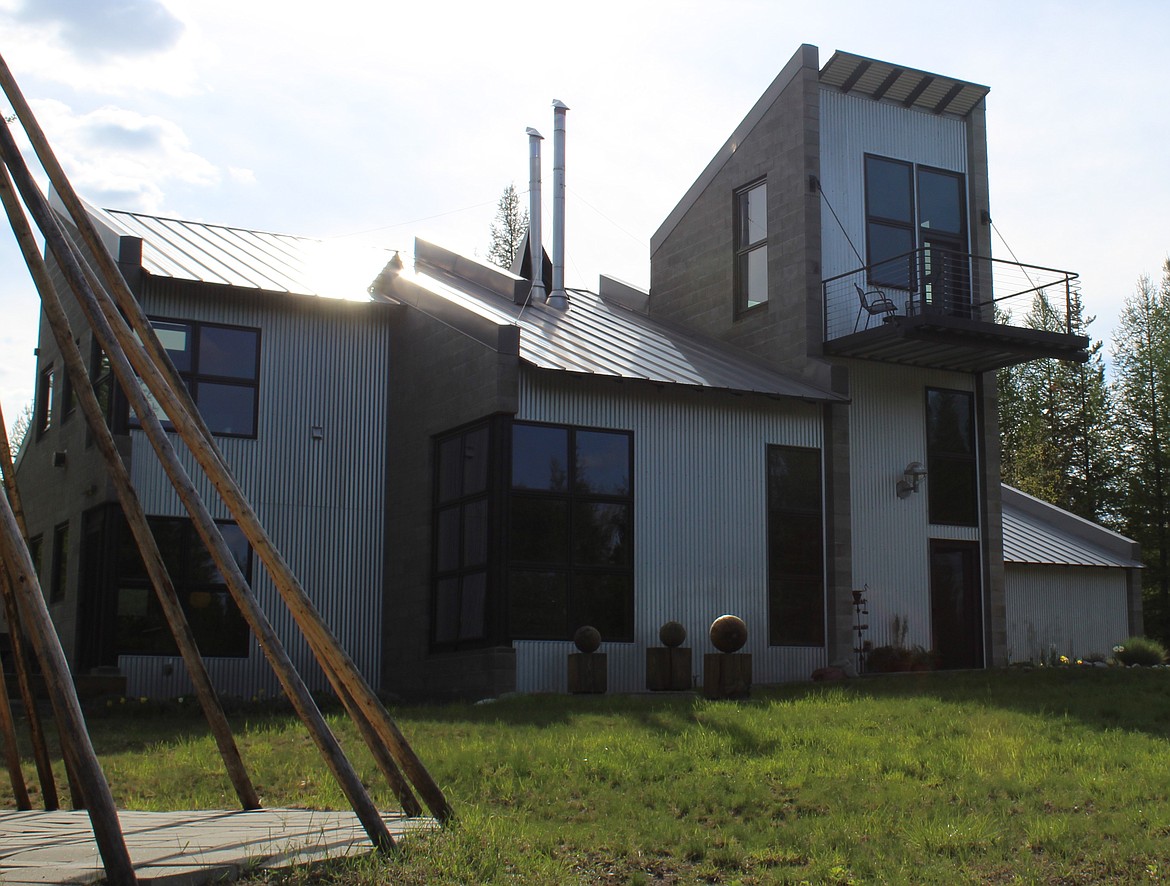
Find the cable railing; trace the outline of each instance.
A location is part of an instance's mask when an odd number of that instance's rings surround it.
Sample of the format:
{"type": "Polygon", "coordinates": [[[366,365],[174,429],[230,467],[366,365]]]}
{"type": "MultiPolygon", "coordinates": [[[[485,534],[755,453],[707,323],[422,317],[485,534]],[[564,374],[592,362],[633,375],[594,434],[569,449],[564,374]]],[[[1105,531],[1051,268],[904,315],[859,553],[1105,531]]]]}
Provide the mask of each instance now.
{"type": "Polygon", "coordinates": [[[877,327],[898,317],[948,318],[1073,334],[1074,301],[1079,298],[1079,277],[1073,272],[932,247],[926,247],[826,279],[822,283],[825,341],[829,341],[877,327]]]}

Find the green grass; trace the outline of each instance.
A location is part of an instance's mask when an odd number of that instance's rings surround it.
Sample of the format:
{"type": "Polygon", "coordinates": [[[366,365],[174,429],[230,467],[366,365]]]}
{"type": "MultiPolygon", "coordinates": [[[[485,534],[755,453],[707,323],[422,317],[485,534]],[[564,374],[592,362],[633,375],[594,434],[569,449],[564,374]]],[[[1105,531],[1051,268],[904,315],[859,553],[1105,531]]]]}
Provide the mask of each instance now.
{"type": "MultiPolygon", "coordinates": [[[[987,883],[1160,883],[1170,870],[1170,670],[1073,668],[955,674],[907,674],[829,686],[797,685],[757,690],[750,701],[718,704],[687,696],[521,697],[481,706],[404,707],[392,713],[457,810],[457,821],[442,831],[405,839],[396,858],[337,862],[291,873],[253,875],[252,883],[987,883]]],[[[130,702],[96,710],[89,725],[119,806],[140,809],[232,808],[234,798],[199,715],[130,702]]],[[[346,808],[301,726],[286,716],[256,710],[232,715],[244,756],[266,804],[346,808]]],[[[394,808],[394,800],[343,717],[330,717],[380,806],[394,808]]],[[[6,782],[0,789],[0,806],[13,804],[6,782]]]]}

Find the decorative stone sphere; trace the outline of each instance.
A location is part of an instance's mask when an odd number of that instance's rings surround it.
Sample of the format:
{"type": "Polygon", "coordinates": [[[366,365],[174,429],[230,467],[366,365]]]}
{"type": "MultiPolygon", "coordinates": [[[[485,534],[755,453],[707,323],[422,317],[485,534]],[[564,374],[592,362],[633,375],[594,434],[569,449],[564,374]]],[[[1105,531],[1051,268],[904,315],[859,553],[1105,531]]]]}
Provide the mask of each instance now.
{"type": "Polygon", "coordinates": [[[679,621],[671,620],[663,624],[660,628],[659,635],[660,641],[664,646],[673,648],[678,647],[686,640],[686,629],[679,621]]]}
{"type": "Polygon", "coordinates": [[[710,628],[709,636],[712,643],[720,652],[733,653],[741,649],[746,643],[748,634],[746,625],[742,619],[736,616],[728,614],[721,616],[714,620],[710,628]]]}
{"type": "Polygon", "coordinates": [[[577,629],[572,640],[580,652],[589,653],[596,651],[599,647],[601,642],[601,634],[596,628],[586,625],[577,629]]]}

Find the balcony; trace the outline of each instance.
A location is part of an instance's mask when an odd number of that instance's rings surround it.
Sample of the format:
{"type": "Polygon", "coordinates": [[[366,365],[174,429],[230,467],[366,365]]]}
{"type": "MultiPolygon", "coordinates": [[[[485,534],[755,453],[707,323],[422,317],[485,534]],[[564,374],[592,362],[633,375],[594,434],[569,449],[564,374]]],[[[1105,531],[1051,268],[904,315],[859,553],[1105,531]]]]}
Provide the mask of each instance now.
{"type": "Polygon", "coordinates": [[[990,371],[1034,359],[1051,358],[1080,362],[1087,360],[1088,337],[1074,332],[1071,323],[1080,288],[1076,273],[929,247],[823,280],[824,354],[967,372],[990,371]]]}

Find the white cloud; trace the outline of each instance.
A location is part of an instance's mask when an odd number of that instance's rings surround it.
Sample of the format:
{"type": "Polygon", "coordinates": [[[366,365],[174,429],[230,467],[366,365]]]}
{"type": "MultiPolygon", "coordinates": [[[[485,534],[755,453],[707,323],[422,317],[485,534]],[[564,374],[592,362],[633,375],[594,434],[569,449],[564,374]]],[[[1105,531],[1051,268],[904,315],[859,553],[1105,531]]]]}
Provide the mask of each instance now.
{"type": "Polygon", "coordinates": [[[221,181],[221,172],[217,166],[190,149],[190,142],[182,128],[170,120],[109,105],[79,116],[64,102],[47,100],[33,103],[35,113],[66,173],[77,190],[99,204],[156,213],[163,207],[167,185],[177,183],[199,187],[214,187],[221,181]]]}
{"type": "Polygon", "coordinates": [[[256,184],[256,177],[255,172],[251,169],[228,166],[228,172],[229,176],[233,182],[245,185],[252,185],[256,184]]]}

